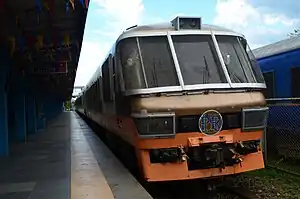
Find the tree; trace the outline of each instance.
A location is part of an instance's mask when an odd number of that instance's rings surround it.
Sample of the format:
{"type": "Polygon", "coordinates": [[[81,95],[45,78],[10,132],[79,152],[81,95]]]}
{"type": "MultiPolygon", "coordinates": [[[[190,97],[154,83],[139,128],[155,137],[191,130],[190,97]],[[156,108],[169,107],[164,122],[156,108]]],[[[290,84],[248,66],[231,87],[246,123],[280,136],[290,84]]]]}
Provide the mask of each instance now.
{"type": "Polygon", "coordinates": [[[290,37],[300,36],[300,29],[294,29],[294,31],[293,32],[288,34],[289,38],[290,37]]]}
{"type": "Polygon", "coordinates": [[[69,100],[65,102],[65,110],[70,111],[71,107],[71,102],[69,100]]]}

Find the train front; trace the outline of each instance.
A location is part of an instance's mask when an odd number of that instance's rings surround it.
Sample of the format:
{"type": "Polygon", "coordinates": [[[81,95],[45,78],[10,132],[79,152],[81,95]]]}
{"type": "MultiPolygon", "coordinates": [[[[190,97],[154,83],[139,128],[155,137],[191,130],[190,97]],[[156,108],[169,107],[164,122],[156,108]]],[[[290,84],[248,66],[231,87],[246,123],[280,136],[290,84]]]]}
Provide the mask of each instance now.
{"type": "Polygon", "coordinates": [[[261,143],[267,120],[268,110],[262,91],[265,87],[264,78],[246,41],[242,36],[232,32],[216,28],[201,26],[199,31],[195,25],[200,21],[195,20],[177,18],[178,27],[166,35],[154,36],[140,36],[123,40],[120,46],[122,67],[127,94],[131,96],[131,115],[136,136],[136,150],[145,178],[149,181],[161,181],[219,177],[264,168],[264,164],[261,143]],[[193,21],[192,30],[180,30],[180,28],[193,21]]]}

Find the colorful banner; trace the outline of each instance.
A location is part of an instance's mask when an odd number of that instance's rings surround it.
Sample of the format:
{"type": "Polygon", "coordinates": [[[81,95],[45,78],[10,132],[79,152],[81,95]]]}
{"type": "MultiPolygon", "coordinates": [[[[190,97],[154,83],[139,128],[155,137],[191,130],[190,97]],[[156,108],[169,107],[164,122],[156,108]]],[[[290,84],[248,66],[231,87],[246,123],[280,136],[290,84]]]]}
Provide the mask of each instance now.
{"type": "Polygon", "coordinates": [[[85,0],[85,7],[88,8],[89,4],[89,0],[85,0]]]}
{"type": "Polygon", "coordinates": [[[66,10],[67,14],[69,10],[69,1],[67,0],[65,2],[66,10]]]}
{"type": "Polygon", "coordinates": [[[80,0],[80,2],[83,8],[85,8],[84,0],[80,0]]]}
{"type": "Polygon", "coordinates": [[[66,61],[62,61],[58,63],[55,63],[57,64],[53,67],[45,66],[34,67],[34,73],[39,74],[49,74],[66,73],[68,72],[68,65],[66,61]]]}
{"type": "Polygon", "coordinates": [[[42,7],[41,2],[40,0],[36,0],[36,6],[38,11],[42,11],[42,7]]]}
{"type": "Polygon", "coordinates": [[[37,38],[36,46],[36,50],[39,51],[43,46],[43,36],[42,35],[38,35],[37,38]]]}
{"type": "Polygon", "coordinates": [[[69,0],[70,4],[71,3],[73,10],[75,10],[75,4],[74,0],[69,0]]]}
{"type": "Polygon", "coordinates": [[[64,42],[65,46],[69,47],[70,43],[70,36],[69,35],[65,35],[64,38],[64,42]]]}

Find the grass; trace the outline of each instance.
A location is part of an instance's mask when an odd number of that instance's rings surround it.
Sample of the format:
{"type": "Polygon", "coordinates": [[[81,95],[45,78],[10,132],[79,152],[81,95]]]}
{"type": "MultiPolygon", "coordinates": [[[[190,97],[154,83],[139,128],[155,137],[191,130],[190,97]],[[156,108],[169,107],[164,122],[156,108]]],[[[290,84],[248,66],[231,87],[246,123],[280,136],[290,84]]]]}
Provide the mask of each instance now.
{"type": "Polygon", "coordinates": [[[300,186],[300,178],[298,175],[294,175],[288,172],[282,171],[284,170],[279,170],[275,168],[269,167],[267,167],[267,168],[255,171],[249,172],[244,175],[249,176],[255,177],[253,176],[264,178],[280,179],[284,181],[289,182],[298,183],[300,186]]]}

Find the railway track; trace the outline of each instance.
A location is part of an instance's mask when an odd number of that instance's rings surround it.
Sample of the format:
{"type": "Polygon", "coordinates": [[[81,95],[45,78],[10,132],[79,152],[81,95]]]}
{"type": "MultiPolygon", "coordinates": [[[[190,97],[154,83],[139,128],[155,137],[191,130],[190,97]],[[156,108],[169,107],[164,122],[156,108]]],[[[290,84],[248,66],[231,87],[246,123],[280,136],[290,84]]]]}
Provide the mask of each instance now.
{"type": "Polygon", "coordinates": [[[222,188],[224,189],[229,193],[230,193],[237,196],[240,199],[255,199],[256,197],[256,195],[252,192],[247,189],[238,187],[239,188],[227,186],[226,185],[222,188]]]}

